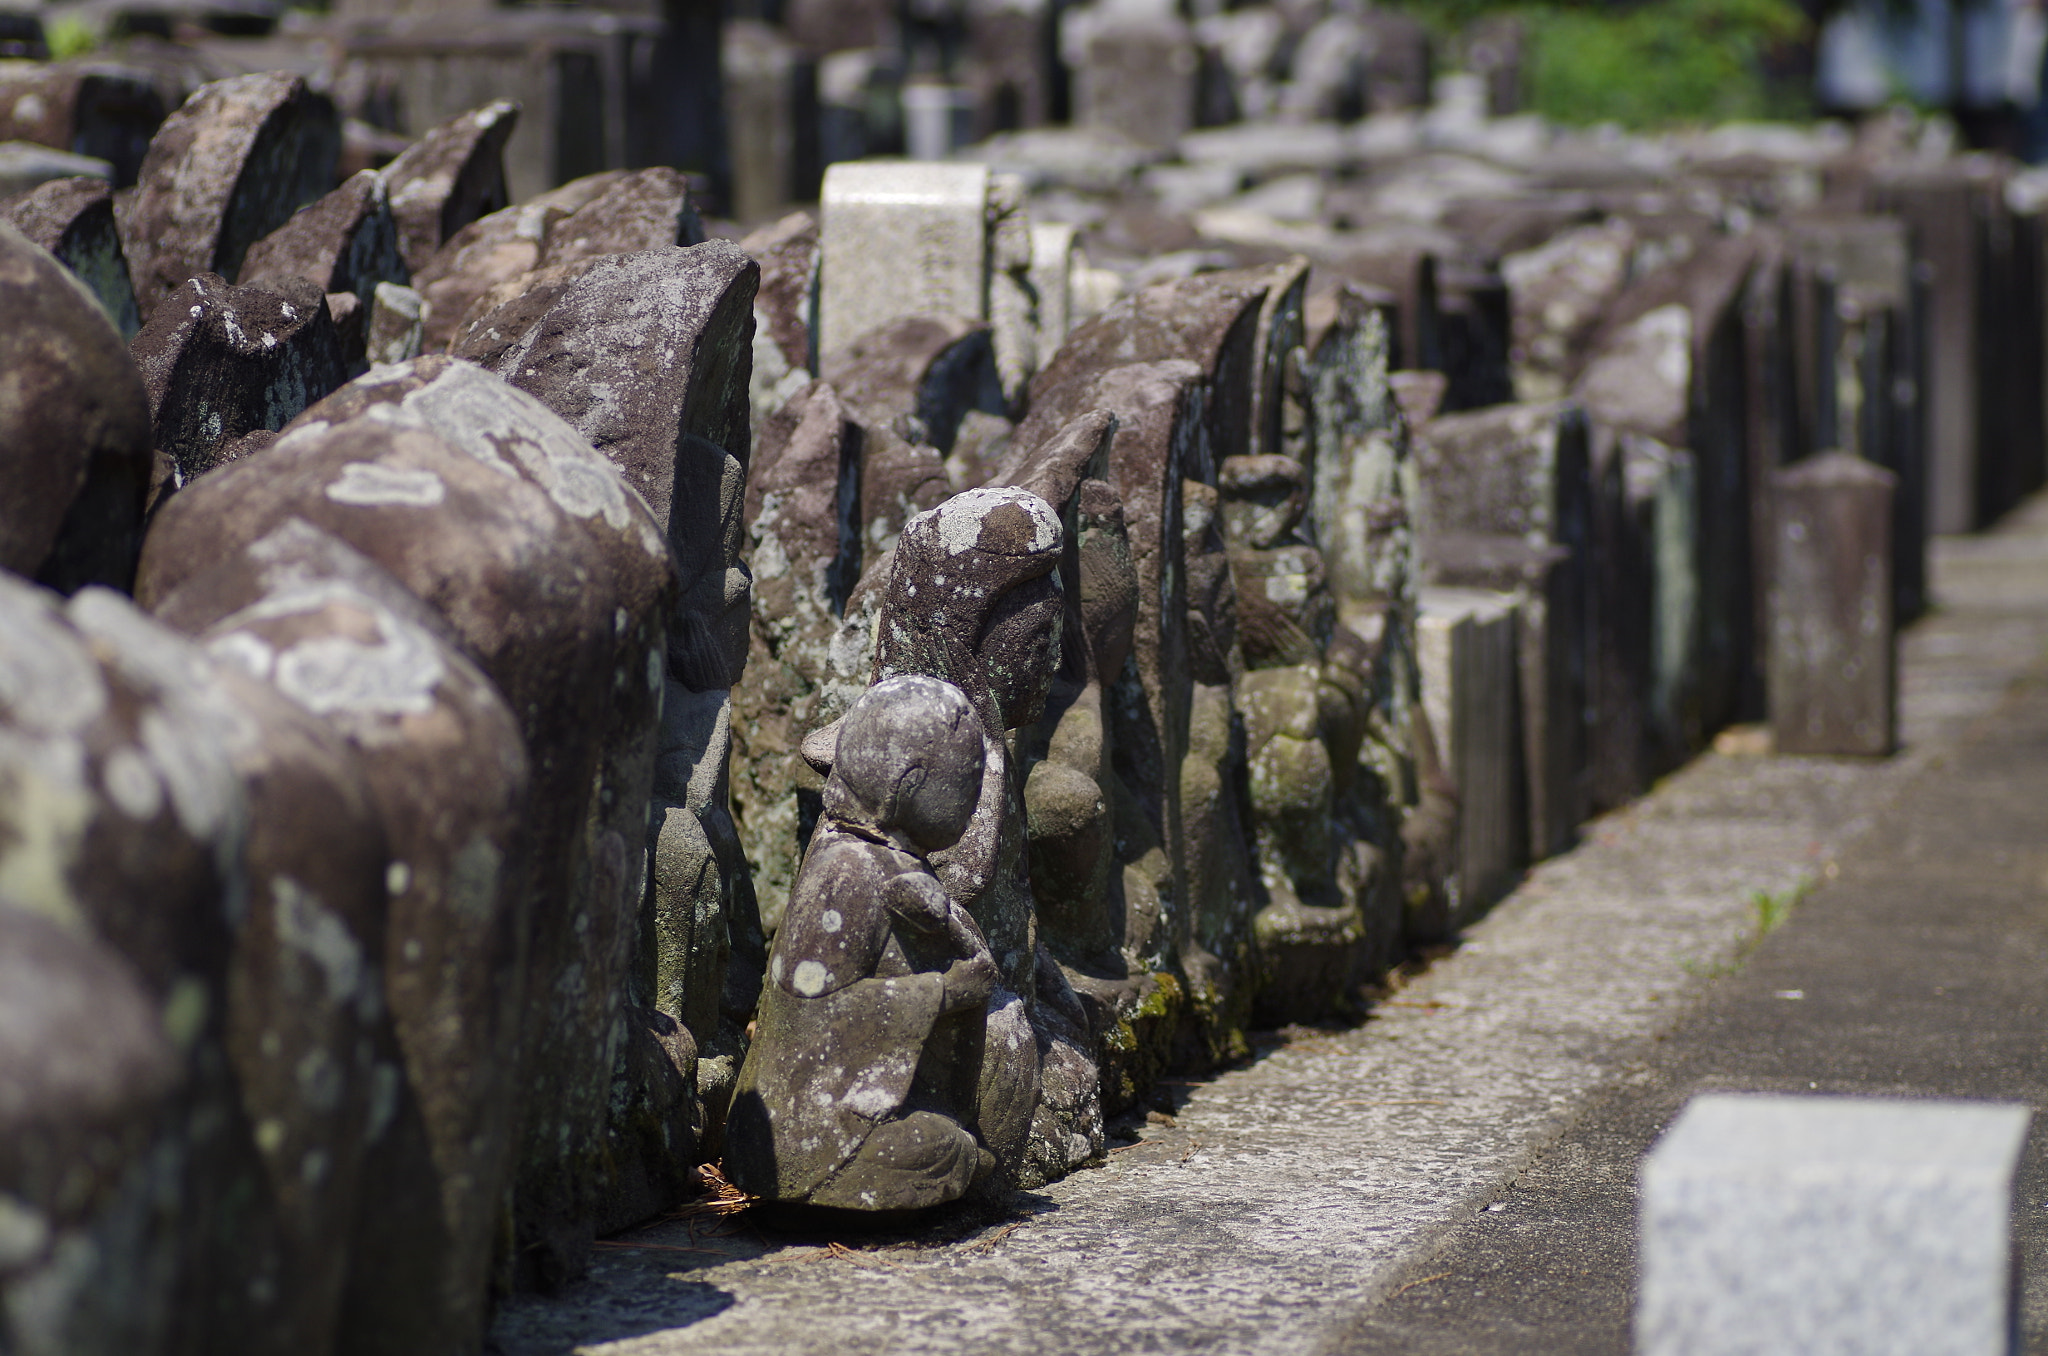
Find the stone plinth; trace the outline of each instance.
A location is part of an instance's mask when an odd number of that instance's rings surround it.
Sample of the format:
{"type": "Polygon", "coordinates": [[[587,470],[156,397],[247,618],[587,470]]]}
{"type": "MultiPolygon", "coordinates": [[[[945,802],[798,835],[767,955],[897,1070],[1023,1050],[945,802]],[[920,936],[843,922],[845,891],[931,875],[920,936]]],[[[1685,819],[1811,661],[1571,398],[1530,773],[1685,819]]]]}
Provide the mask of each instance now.
{"type": "Polygon", "coordinates": [[[2012,1349],[2010,1223],[2013,1176],[2031,1113],[2020,1105],[1751,1096],[1706,1096],[1695,1099],[1645,1160],[1640,1204],[1641,1290],[1635,1321],[1636,1350],[1644,1356],[1734,1356],[1738,1353],[1839,1352],[1868,1356],[2000,1356],[2012,1349]]]}

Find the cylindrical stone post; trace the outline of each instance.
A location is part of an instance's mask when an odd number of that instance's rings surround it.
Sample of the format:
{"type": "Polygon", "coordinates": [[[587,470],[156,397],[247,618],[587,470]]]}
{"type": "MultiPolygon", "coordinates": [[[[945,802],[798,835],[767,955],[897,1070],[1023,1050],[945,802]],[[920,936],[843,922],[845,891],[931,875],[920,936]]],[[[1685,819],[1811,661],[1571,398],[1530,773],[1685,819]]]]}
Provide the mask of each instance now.
{"type": "Polygon", "coordinates": [[[1897,477],[1848,452],[1825,452],[1774,473],[1775,563],[1770,601],[1769,703],[1778,753],[1829,755],[1884,755],[1894,748],[1896,677],[1891,555],[1892,503],[1897,477]]]}

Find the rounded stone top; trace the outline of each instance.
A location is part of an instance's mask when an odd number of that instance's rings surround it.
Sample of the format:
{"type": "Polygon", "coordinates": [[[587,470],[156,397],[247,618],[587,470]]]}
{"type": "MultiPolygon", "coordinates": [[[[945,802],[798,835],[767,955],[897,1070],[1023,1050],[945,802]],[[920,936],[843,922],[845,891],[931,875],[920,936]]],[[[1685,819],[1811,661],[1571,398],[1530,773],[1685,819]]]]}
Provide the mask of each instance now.
{"type": "MultiPolygon", "coordinates": [[[[971,551],[1010,557],[1057,556],[1061,543],[1061,527],[1057,513],[1044,499],[1028,491],[1011,487],[989,487],[964,491],[921,515],[923,530],[934,533],[945,554],[952,556],[971,551]]],[[[919,523],[915,518],[906,533],[919,523]]]]}

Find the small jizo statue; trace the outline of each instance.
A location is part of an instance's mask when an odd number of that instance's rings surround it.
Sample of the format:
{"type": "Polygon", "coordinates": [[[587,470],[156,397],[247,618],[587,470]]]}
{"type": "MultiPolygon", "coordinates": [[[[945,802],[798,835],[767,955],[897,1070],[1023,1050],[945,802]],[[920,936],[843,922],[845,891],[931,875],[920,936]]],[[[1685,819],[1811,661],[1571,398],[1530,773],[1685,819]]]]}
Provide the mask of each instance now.
{"type": "Polygon", "coordinates": [[[752,1043],[739,1077],[728,1127],[727,1169],[739,1187],[768,1201],[870,1212],[916,1210],[957,1200],[998,1165],[979,1128],[1015,1119],[1010,1103],[1035,1091],[983,1077],[983,1049],[998,970],[980,928],[939,883],[927,858],[961,838],[981,794],[984,757],[982,722],[959,687],[929,676],[900,676],[876,684],[852,707],[839,731],[835,761],[823,792],[823,811],[774,943],[752,1043]]]}

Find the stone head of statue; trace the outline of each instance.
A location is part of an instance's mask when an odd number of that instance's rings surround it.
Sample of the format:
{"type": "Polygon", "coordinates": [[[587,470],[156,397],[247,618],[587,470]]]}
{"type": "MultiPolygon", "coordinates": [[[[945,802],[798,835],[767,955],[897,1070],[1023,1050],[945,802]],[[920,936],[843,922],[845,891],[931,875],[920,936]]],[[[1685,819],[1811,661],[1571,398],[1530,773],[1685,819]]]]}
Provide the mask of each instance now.
{"type": "Polygon", "coordinates": [[[1058,572],[1064,531],[1056,511],[1039,496],[1014,487],[969,490],[910,520],[899,540],[878,635],[876,677],[915,673],[946,679],[964,691],[992,734],[1031,724],[1040,717],[1059,659],[1064,600],[1058,572]]]}
{"type": "Polygon", "coordinates": [[[957,841],[972,816],[980,794],[985,758],[982,721],[964,693],[951,683],[925,675],[904,675],[883,680],[868,689],[851,709],[840,728],[832,771],[823,793],[824,812],[840,822],[882,833],[900,833],[923,852],[935,852],[957,841]]]}

